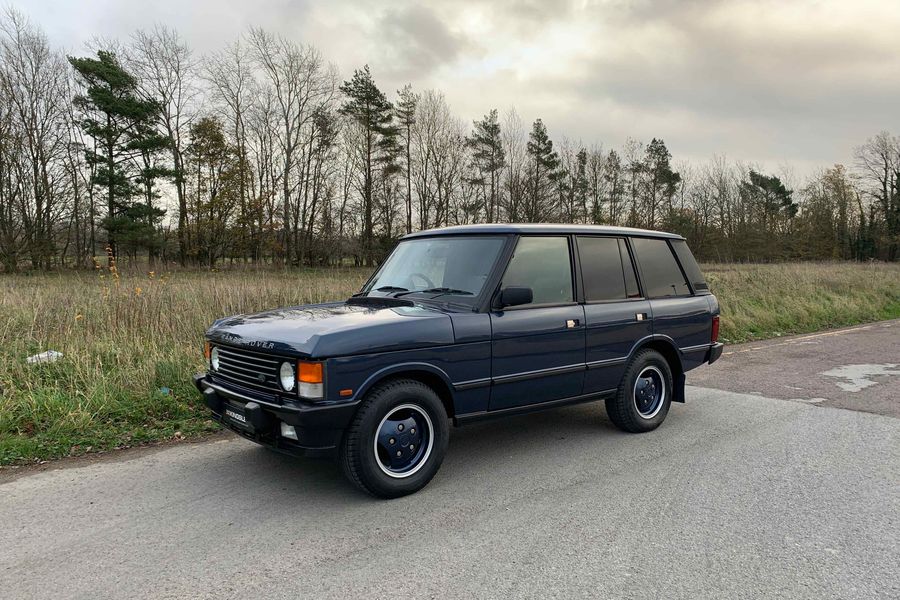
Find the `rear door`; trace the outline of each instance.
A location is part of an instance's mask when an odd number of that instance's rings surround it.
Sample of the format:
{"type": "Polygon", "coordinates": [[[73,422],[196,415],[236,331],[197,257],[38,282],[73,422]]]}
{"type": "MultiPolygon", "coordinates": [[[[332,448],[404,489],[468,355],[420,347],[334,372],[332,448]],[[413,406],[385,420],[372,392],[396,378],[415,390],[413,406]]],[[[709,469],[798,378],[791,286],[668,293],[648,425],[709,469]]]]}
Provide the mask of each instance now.
{"type": "Polygon", "coordinates": [[[701,359],[710,345],[711,325],[710,307],[703,289],[695,293],[673,250],[672,243],[684,243],[679,240],[672,241],[661,238],[633,238],[632,242],[646,295],[649,299],[653,316],[653,331],[655,335],[661,335],[671,338],[682,352],[685,369],[690,368],[695,356],[701,359]]]}
{"type": "Polygon", "coordinates": [[[615,389],[621,381],[629,354],[637,341],[651,334],[650,303],[642,294],[639,288],[632,259],[626,242],[623,238],[592,236],[577,236],[577,245],[583,291],[586,329],[586,356],[587,368],[584,393],[596,393],[615,389]]]}
{"type": "Polygon", "coordinates": [[[570,236],[521,236],[502,280],[501,287],[522,286],[532,288],[533,303],[491,312],[492,334],[492,386],[490,410],[495,410],[545,402],[580,395],[583,387],[585,367],[585,335],[583,307],[575,301],[574,276],[570,236]]]}

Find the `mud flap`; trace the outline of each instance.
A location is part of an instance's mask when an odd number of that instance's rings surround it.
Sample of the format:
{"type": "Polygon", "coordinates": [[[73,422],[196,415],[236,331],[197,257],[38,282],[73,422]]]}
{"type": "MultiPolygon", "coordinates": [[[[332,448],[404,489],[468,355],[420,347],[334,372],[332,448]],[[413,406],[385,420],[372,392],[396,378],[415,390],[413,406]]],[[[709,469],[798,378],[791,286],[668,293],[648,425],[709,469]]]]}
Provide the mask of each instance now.
{"type": "Polygon", "coordinates": [[[685,394],[686,376],[683,372],[674,376],[673,377],[673,395],[672,402],[685,403],[685,394]]]}

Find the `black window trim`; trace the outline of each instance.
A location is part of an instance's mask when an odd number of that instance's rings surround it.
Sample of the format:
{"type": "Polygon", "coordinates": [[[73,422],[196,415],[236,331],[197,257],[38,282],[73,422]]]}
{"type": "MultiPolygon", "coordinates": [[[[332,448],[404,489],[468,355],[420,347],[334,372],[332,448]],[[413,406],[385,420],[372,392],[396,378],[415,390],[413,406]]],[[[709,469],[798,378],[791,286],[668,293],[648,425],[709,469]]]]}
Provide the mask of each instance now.
{"type": "Polygon", "coordinates": [[[686,274],[669,239],[651,236],[634,235],[628,237],[628,242],[629,250],[637,270],[639,281],[638,283],[642,294],[647,300],[659,300],[683,298],[687,298],[696,296],[693,286],[686,274]],[[636,238],[652,240],[660,240],[664,241],[673,257],[678,268],[690,292],[689,294],[683,294],[667,296],[650,297],[646,293],[646,287],[644,284],[644,275],[640,265],[640,261],[637,256],[631,243],[631,238],[636,238]]]}
{"type": "Polygon", "coordinates": [[[579,295],[579,280],[575,265],[575,257],[576,247],[572,233],[550,233],[522,234],[513,235],[514,242],[510,244],[508,251],[503,261],[504,265],[495,285],[495,291],[489,296],[490,300],[489,308],[490,312],[497,312],[575,306],[582,304],[578,301],[579,295]],[[514,255],[517,246],[521,238],[540,238],[538,237],[566,238],[568,242],[570,275],[572,282],[572,293],[573,301],[568,302],[533,304],[500,308],[495,304],[501,288],[503,279],[514,255]]]}
{"type": "MultiPolygon", "coordinates": [[[[638,289],[639,296],[619,299],[593,300],[587,300],[584,291],[582,266],[581,261],[580,250],[577,250],[579,281],[581,285],[579,300],[579,304],[588,305],[610,304],[626,302],[638,302],[647,300],[644,294],[643,288],[640,276],[635,263],[634,253],[631,248],[629,240],[631,236],[623,235],[595,234],[573,234],[573,240],[575,248],[578,249],[577,238],[609,238],[625,241],[629,254],[628,258],[631,262],[634,271],[638,289]]],[[[619,248],[620,255],[620,259],[626,258],[621,256],[621,248],[619,248]]],[[[622,262],[623,271],[625,265],[622,262]]],[[[627,283],[625,289],[627,295],[627,283]]]]}

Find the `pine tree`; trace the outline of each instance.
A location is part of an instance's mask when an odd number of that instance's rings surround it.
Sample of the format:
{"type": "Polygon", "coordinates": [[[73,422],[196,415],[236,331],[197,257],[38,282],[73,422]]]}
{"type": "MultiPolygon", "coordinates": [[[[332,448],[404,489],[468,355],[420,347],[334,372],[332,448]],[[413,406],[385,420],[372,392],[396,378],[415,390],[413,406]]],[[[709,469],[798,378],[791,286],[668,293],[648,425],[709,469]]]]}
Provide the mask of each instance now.
{"type": "Polygon", "coordinates": [[[768,176],[751,169],[748,175],[748,180],[741,181],[741,191],[752,201],[756,203],[760,210],[762,223],[762,230],[766,232],[775,225],[778,218],[782,216],[792,219],[797,213],[798,209],[793,200],[793,191],[789,190],[777,176],[768,176]]]}
{"type": "Polygon", "coordinates": [[[653,138],[646,149],[643,172],[647,175],[646,187],[647,185],[645,213],[647,226],[653,228],[657,226],[657,213],[660,203],[664,202],[667,208],[666,219],[672,220],[672,199],[681,180],[680,174],[674,171],[671,166],[671,155],[662,139],[653,138]]]}
{"type": "Polygon", "coordinates": [[[405,160],[404,169],[406,180],[406,230],[408,234],[412,231],[412,175],[411,152],[412,129],[416,122],[416,109],[418,104],[419,96],[412,91],[412,86],[408,84],[398,91],[399,99],[396,106],[396,115],[400,134],[404,148],[404,154],[405,160]]]}
{"type": "MultiPolygon", "coordinates": [[[[618,153],[611,149],[606,158],[604,166],[604,178],[608,192],[607,199],[609,214],[609,223],[613,225],[619,225],[622,214],[624,189],[624,179],[622,161],[618,153]]],[[[594,223],[601,223],[600,208],[598,205],[594,211],[594,223]]]]}
{"type": "Polygon", "coordinates": [[[399,132],[393,121],[393,106],[375,84],[368,66],[366,64],[362,70],[355,70],[352,78],[341,85],[340,90],[345,94],[346,99],[340,110],[341,113],[357,122],[362,130],[363,183],[362,188],[363,212],[363,223],[362,242],[366,264],[373,265],[373,205],[374,187],[379,171],[386,170],[392,172],[397,170],[396,160],[398,149],[398,138],[399,132]]]}
{"type": "Polygon", "coordinates": [[[117,257],[117,243],[119,236],[133,249],[140,245],[153,249],[150,234],[165,212],[152,206],[156,193],[152,183],[166,171],[157,167],[153,156],[168,146],[152,125],[160,109],[157,102],[139,98],[136,79],[121,66],[113,53],[101,50],[97,54],[97,58],[81,58],[69,57],[69,61],[82,80],[86,93],[75,97],[74,104],[82,115],[80,125],[85,134],[94,139],[96,145],[85,149],[87,162],[95,167],[90,184],[106,189],[107,215],[104,225],[108,235],[108,243],[113,257],[117,257]],[[133,208],[131,198],[142,193],[146,196],[145,208],[133,208]]]}
{"type": "Polygon", "coordinates": [[[472,150],[472,161],[478,175],[471,179],[471,183],[481,187],[484,196],[485,218],[487,222],[492,222],[499,217],[501,174],[506,165],[505,151],[503,147],[498,113],[497,109],[493,109],[482,120],[473,122],[475,129],[472,135],[466,139],[466,146],[472,150]]]}
{"type": "Polygon", "coordinates": [[[526,222],[539,222],[552,216],[553,211],[552,200],[556,195],[557,185],[562,177],[560,170],[560,160],[541,118],[534,122],[526,149],[530,161],[528,179],[529,198],[526,203],[525,218],[526,222]]]}

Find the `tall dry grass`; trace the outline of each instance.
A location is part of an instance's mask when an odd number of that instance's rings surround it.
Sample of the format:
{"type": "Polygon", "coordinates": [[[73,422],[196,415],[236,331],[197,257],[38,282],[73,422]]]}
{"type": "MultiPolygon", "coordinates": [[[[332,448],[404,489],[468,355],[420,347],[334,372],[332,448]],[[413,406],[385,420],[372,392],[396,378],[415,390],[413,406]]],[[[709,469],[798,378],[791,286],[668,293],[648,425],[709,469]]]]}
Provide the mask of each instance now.
{"type": "Polygon", "coordinates": [[[711,288],[721,303],[722,315],[722,338],[732,343],[851,325],[859,323],[900,317],[900,264],[831,262],[823,263],[747,264],[707,264],[702,267],[711,288]]]}
{"type": "MultiPolygon", "coordinates": [[[[217,427],[208,418],[189,377],[202,367],[202,333],[218,317],[268,308],[345,298],[358,289],[369,273],[364,269],[341,270],[190,272],[71,273],[4,276],[0,278],[0,464],[60,456],[203,432],[217,427]],[[26,357],[50,349],[64,353],[62,361],[38,366],[25,364],[26,357]]],[[[722,336],[732,342],[900,317],[900,265],[835,263],[821,264],[804,263],[776,265],[705,265],[705,273],[723,308],[722,336]]]]}
{"type": "Polygon", "coordinates": [[[139,273],[124,274],[106,271],[97,273],[74,273],[4,276],[0,282],[0,464],[45,457],[54,457],[181,435],[185,436],[216,428],[208,419],[191,384],[191,374],[202,369],[203,332],[217,317],[281,306],[312,303],[345,298],[358,289],[369,273],[362,270],[139,273]],[[62,352],[65,358],[50,364],[28,365],[25,357],[50,349],[62,352]]]}

